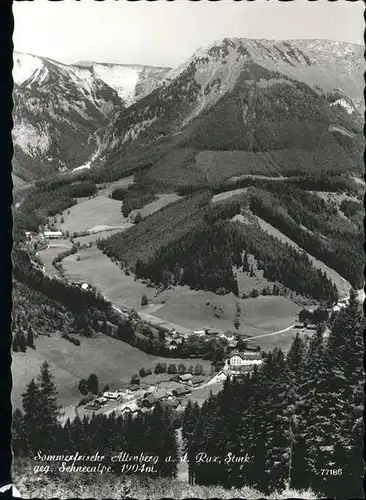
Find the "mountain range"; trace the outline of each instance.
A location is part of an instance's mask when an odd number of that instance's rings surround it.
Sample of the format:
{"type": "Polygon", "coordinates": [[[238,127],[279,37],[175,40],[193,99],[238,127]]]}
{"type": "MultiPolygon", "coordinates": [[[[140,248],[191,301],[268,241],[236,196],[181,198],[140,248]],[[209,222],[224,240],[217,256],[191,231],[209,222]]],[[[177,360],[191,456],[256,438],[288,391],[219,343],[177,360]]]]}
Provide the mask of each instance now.
{"type": "Polygon", "coordinates": [[[14,65],[13,70],[14,90],[13,94],[14,106],[13,117],[14,121],[13,136],[15,153],[13,163],[14,172],[21,178],[29,180],[58,171],[69,170],[79,166],[90,158],[96,146],[94,132],[107,123],[117,110],[124,109],[151,91],[169,69],[134,65],[102,64],[91,62],[82,62],[71,65],[63,64],[49,59],[21,53],[14,53],[14,65]]]}
{"type": "Polygon", "coordinates": [[[227,38],[197,50],[190,59],[175,69],[85,62],[67,65],[44,58],[14,53],[14,173],[23,179],[30,180],[58,171],[87,167],[120,171],[133,158],[140,157],[152,167],[147,174],[148,178],[169,181],[176,184],[198,182],[251,173],[262,173],[274,175],[324,168],[362,171],[361,153],[363,146],[362,130],[364,60],[362,46],[323,40],[298,40],[280,41],[227,38]]]}

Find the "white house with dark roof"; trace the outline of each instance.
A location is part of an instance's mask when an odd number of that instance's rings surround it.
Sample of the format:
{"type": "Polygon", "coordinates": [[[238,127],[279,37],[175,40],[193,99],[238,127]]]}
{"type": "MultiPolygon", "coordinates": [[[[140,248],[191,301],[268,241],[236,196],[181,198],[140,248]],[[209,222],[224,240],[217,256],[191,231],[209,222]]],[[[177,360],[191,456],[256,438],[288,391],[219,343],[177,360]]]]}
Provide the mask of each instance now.
{"type": "Polygon", "coordinates": [[[226,360],[224,368],[229,370],[240,371],[242,367],[247,367],[257,365],[261,365],[263,362],[262,356],[259,352],[247,351],[243,352],[233,351],[226,360]]]}

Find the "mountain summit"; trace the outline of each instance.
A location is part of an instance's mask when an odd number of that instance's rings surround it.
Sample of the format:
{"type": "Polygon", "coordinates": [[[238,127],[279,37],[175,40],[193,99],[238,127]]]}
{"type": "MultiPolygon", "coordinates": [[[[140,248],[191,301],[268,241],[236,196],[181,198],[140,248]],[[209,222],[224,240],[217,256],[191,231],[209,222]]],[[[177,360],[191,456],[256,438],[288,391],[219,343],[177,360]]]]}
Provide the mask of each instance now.
{"type": "Polygon", "coordinates": [[[161,143],[200,150],[236,150],[254,152],[289,150],[344,150],[344,143],[360,143],[361,119],[364,63],[361,47],[344,43],[316,40],[279,41],[227,38],[196,51],[188,61],[166,74],[160,85],[147,96],[126,110],[121,110],[107,127],[98,132],[100,150],[95,164],[113,166],[120,162],[121,157],[135,154],[138,149],[154,146],[161,143]]]}

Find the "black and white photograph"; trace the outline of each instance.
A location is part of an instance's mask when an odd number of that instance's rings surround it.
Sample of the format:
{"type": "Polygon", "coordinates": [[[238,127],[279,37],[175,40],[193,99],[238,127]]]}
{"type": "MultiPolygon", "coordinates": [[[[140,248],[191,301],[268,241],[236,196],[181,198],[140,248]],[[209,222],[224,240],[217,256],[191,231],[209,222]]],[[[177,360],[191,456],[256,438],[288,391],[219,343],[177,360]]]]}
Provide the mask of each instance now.
{"type": "Polygon", "coordinates": [[[13,217],[11,343],[12,464],[11,482],[0,489],[22,498],[170,499],[362,499],[364,473],[364,265],[364,70],[364,1],[218,1],[38,0],[14,3],[12,144],[13,217]]]}

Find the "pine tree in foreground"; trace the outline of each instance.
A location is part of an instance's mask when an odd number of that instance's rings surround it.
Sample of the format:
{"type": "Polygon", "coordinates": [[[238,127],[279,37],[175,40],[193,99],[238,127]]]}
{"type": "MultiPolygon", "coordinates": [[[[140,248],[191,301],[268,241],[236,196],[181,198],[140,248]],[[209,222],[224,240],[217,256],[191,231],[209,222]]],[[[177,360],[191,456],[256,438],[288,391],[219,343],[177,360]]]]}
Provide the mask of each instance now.
{"type": "Polygon", "coordinates": [[[41,396],[39,387],[33,379],[32,379],[27,386],[25,391],[22,395],[22,400],[24,412],[24,416],[23,420],[24,424],[24,428],[27,436],[27,440],[24,447],[27,452],[34,453],[41,449],[43,435],[42,434],[42,411],[41,396]]]}
{"type": "Polygon", "coordinates": [[[52,373],[50,371],[50,367],[47,361],[42,364],[39,379],[40,403],[42,411],[41,420],[44,448],[51,451],[57,448],[55,437],[56,429],[58,425],[57,419],[59,410],[57,402],[57,390],[54,382],[52,373]]]}

